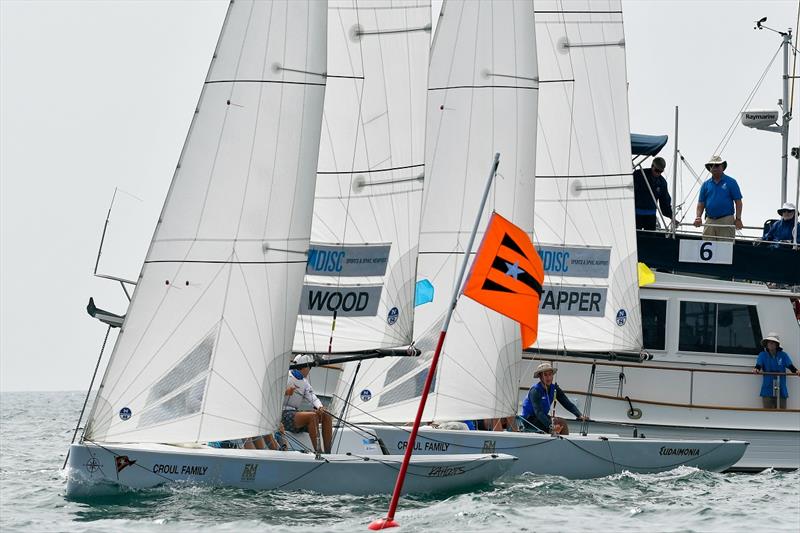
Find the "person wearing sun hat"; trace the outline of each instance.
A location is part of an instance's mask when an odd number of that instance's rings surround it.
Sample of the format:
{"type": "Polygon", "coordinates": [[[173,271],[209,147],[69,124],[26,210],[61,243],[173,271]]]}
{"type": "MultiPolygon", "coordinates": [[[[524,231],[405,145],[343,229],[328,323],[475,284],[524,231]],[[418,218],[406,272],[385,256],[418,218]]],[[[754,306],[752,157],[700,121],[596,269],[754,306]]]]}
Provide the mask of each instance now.
{"type": "Polygon", "coordinates": [[[759,374],[763,372],[770,375],[763,375],[762,386],[760,392],[763,408],[776,408],[785,409],[788,396],[788,391],[786,385],[786,369],[800,377],[800,371],[793,364],[789,355],[781,348],[779,335],[771,331],[761,342],[763,349],[759,354],[753,372],[759,374]]]}
{"type": "Polygon", "coordinates": [[[633,172],[636,229],[655,230],[657,223],[657,203],[663,215],[671,219],[673,218],[671,204],[671,198],[669,194],[666,181],[663,175],[666,165],[665,159],[656,156],[652,162],[651,167],[647,169],[639,168],[633,172]]]}
{"type": "Polygon", "coordinates": [[[699,227],[703,224],[701,215],[706,214],[706,220],[703,235],[706,240],[721,240],[732,241],[735,236],[735,229],[742,230],[742,195],[737,181],[723,172],[727,169],[727,162],[716,154],[705,165],[706,169],[711,173],[711,177],[702,184],[697,205],[694,226],[699,227]]]}
{"type": "Polygon", "coordinates": [[[531,386],[523,402],[522,409],[522,418],[540,431],[547,433],[569,435],[569,429],[566,421],[558,417],[551,417],[549,413],[555,400],[580,420],[588,420],[569,399],[563,391],[553,380],[556,371],[549,362],[540,363],[534,373],[534,378],[538,378],[538,382],[531,386]]]}
{"type": "Polygon", "coordinates": [[[797,221],[797,210],[794,204],[787,202],[777,211],[781,218],[770,226],[770,228],[763,238],[764,241],[785,242],[795,242],[796,234],[799,241],[800,239],[800,225],[797,221]]]}

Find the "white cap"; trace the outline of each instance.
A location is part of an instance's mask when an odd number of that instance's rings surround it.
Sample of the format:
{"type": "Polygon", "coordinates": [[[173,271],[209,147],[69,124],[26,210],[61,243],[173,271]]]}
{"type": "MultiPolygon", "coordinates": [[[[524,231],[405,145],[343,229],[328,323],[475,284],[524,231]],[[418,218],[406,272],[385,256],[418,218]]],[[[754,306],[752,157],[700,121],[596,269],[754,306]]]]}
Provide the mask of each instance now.
{"type": "Polygon", "coordinates": [[[310,354],[298,354],[293,358],[292,363],[296,365],[309,364],[314,362],[315,360],[314,356],[310,354]]]}

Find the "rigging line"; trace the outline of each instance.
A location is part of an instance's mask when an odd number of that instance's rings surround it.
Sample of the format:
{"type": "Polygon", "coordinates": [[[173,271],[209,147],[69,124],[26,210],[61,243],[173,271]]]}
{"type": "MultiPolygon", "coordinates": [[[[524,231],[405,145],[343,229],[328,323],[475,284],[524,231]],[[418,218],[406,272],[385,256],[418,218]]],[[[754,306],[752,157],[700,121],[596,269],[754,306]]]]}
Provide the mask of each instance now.
{"type": "Polygon", "coordinates": [[[781,51],[782,44],[777,47],[776,52],[770,60],[753,88],[745,100],[743,104],[735,114],[731,123],[725,133],[722,139],[715,149],[713,153],[718,154],[722,153],[729,142],[740,123],[739,119],[743,110],[749,105],[767,75],[770,68],[781,51]]]}
{"type": "MultiPolygon", "coordinates": [[[[210,264],[233,265],[270,265],[274,264],[278,265],[291,264],[303,264],[307,263],[307,259],[299,260],[269,261],[241,261],[219,260],[192,260],[170,259],[162,259],[160,260],[147,260],[143,262],[147,264],[174,263],[187,264],[210,264]]],[[[306,253],[304,252],[294,252],[297,253],[306,253]]]]}
{"type": "Polygon", "coordinates": [[[328,460],[323,457],[322,456],[320,462],[314,466],[306,472],[276,487],[276,489],[280,489],[295,482],[312,473],[329,462],[328,460]]]}
{"type": "Polygon", "coordinates": [[[798,43],[798,39],[800,36],[800,3],[798,3],[798,9],[795,27],[795,43],[793,47],[792,70],[792,77],[789,102],[789,113],[791,117],[794,101],[794,93],[797,68],[798,43]]]}
{"type": "Polygon", "coordinates": [[[323,72],[314,72],[302,69],[297,69],[285,67],[278,63],[277,63],[272,66],[273,71],[279,71],[290,72],[304,74],[321,77],[323,78],[327,78],[327,73],[323,72]]]}
{"type": "MultiPolygon", "coordinates": [[[[74,444],[77,433],[79,431],[81,423],[88,401],[99,367],[107,342],[111,329],[111,325],[109,324],[103,341],[97,363],[92,376],[87,392],[72,439],[70,444],[74,444]]],[[[69,458],[69,449],[68,449],[62,470],[66,467],[67,462],[69,458]]],[[[81,440],[83,442],[83,434],[81,440]]]]}
{"type": "Polygon", "coordinates": [[[377,169],[357,170],[329,171],[317,171],[317,175],[330,175],[353,174],[366,174],[384,172],[389,172],[398,170],[402,170],[421,167],[424,167],[424,163],[418,163],[420,164],[415,164],[384,168],[377,169]]]}

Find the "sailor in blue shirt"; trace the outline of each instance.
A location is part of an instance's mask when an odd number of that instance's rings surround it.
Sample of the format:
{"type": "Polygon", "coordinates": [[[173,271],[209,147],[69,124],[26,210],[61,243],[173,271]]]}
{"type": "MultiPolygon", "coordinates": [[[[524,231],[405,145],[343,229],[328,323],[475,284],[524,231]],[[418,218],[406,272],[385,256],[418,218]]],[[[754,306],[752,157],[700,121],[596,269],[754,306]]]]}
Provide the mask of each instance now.
{"type": "Polygon", "coordinates": [[[561,388],[552,381],[556,370],[548,363],[541,363],[537,368],[533,376],[540,380],[532,386],[522,404],[522,417],[528,422],[541,431],[549,433],[568,435],[569,431],[566,421],[558,417],[550,417],[549,413],[554,400],[558,400],[567,410],[581,420],[587,420],[580,411],[568,398],[561,388]]]}
{"type": "Polygon", "coordinates": [[[784,374],[780,376],[774,375],[764,375],[760,394],[764,408],[778,408],[785,409],[788,396],[785,374],[787,370],[800,376],[800,371],[793,364],[788,354],[781,349],[779,335],[771,331],[762,341],[762,345],[765,349],[759,354],[753,372],[758,374],[762,372],[784,374]],[[778,397],[783,398],[779,405],[778,397]]]}
{"type": "MultiPolygon", "coordinates": [[[[797,233],[797,238],[800,242],[800,224],[797,223],[797,211],[794,204],[788,202],[783,204],[782,208],[777,210],[778,213],[781,217],[781,219],[772,224],[770,228],[763,238],[765,241],[786,242],[795,242],[795,230],[797,233]]],[[[778,247],[777,244],[772,246],[778,247]]]]}
{"type": "Polygon", "coordinates": [[[697,215],[693,225],[699,228],[702,224],[702,217],[704,210],[706,214],[706,225],[703,233],[705,240],[728,240],[732,241],[735,235],[735,229],[741,230],[743,226],[741,218],[742,214],[742,195],[736,180],[724,173],[728,163],[719,156],[714,156],[705,166],[711,173],[711,178],[705,181],[701,187],[696,211],[697,215]]]}

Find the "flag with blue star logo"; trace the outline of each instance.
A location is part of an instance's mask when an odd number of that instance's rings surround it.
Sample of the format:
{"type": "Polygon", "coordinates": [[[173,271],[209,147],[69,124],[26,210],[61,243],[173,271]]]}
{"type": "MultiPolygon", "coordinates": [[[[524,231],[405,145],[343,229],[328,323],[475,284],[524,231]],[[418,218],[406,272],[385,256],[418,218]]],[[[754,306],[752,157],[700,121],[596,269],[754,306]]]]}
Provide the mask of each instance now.
{"type": "Polygon", "coordinates": [[[544,275],[542,262],[529,237],[524,231],[497,213],[493,213],[465,284],[463,294],[480,303],[520,323],[523,348],[527,348],[535,342],[538,331],[538,313],[544,275]]]}

